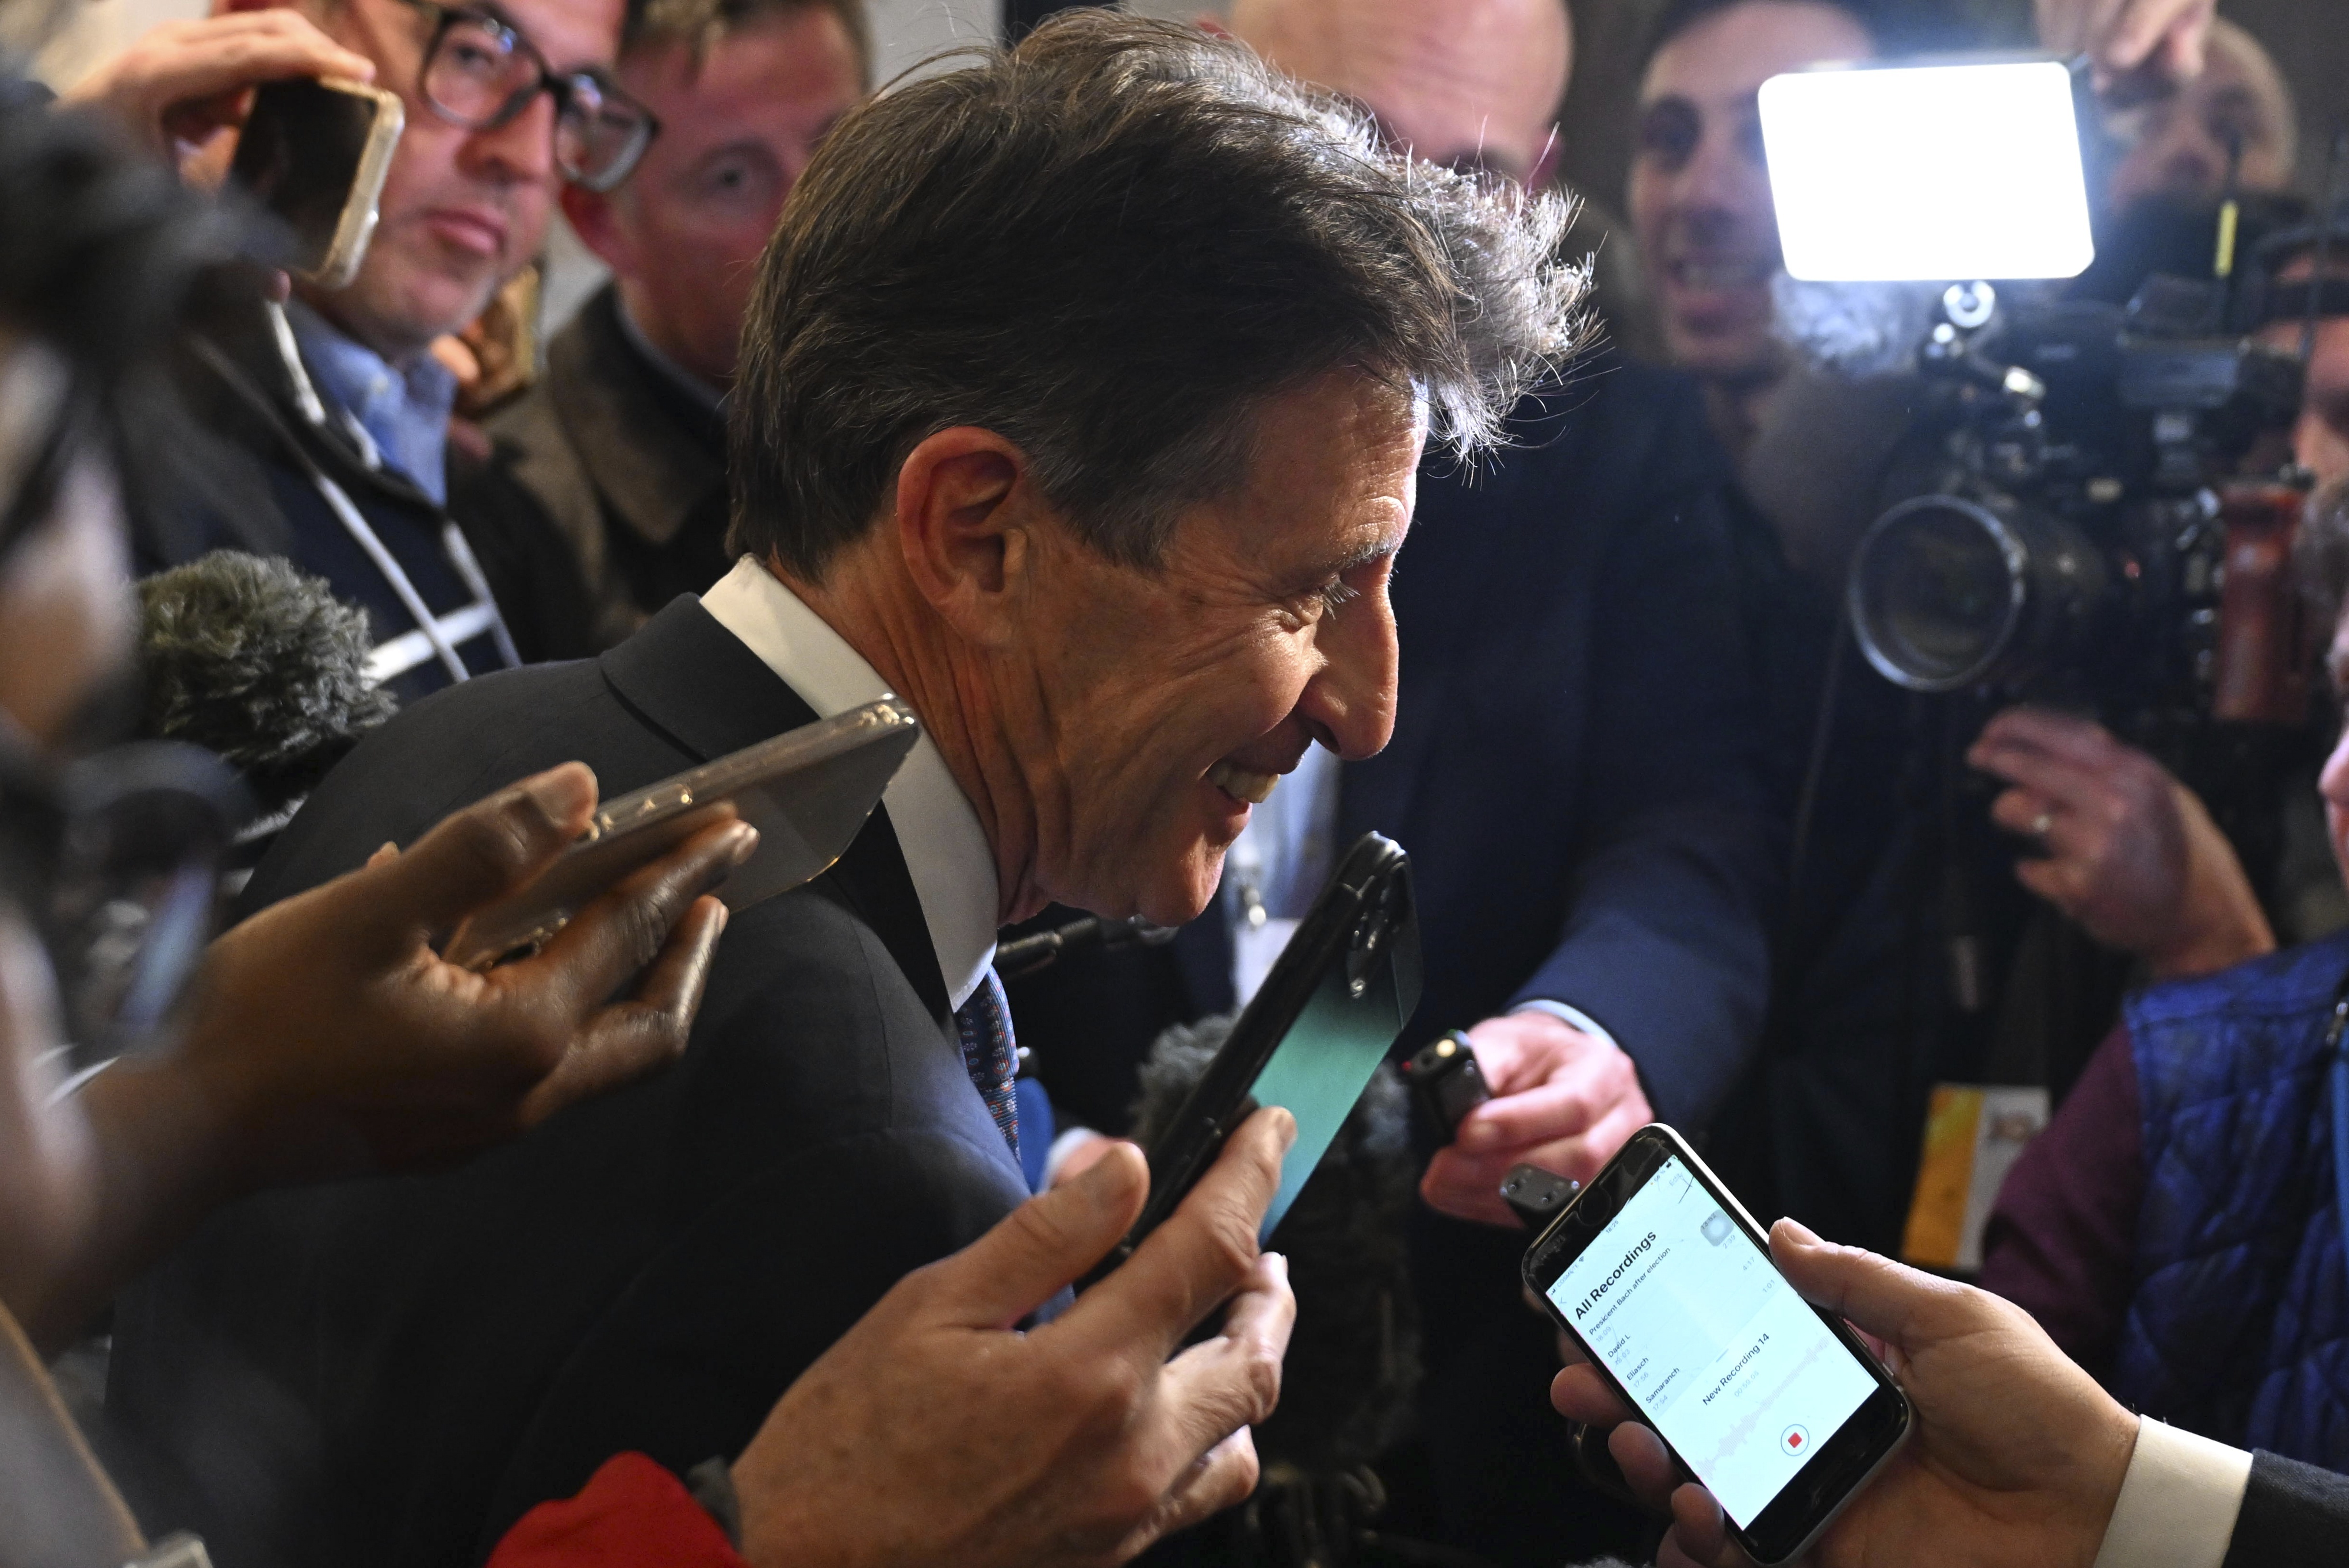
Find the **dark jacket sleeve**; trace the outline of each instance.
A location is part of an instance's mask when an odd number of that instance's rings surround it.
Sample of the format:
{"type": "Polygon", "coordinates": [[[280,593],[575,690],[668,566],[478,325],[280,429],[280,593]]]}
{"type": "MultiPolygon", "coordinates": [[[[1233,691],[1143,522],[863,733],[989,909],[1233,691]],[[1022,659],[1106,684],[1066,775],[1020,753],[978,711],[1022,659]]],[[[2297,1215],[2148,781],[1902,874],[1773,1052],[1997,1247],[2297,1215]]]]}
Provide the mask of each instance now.
{"type": "Polygon", "coordinates": [[[1777,896],[1781,856],[1764,781],[1758,705],[1736,608],[1722,493],[1710,483],[1676,489],[1619,533],[1603,562],[1591,685],[1593,712],[1571,911],[1557,945],[1515,1000],[1553,999],[1580,1009],[1607,1029],[1637,1064],[1656,1114],[1681,1126],[1702,1126],[1729,1090],[1759,1036],[1769,982],[1767,925],[1777,896]]]}
{"type": "Polygon", "coordinates": [[[2256,1451],[2223,1568],[2333,1568],[2349,1559],[2349,1478],[2265,1451],[2256,1451]]]}
{"type": "Polygon", "coordinates": [[[2121,1026],[2107,1036],[2045,1130],[2023,1150],[1999,1191],[1986,1231],[1980,1285],[2027,1309],[2066,1354],[2100,1379],[2109,1373],[2133,1279],[2135,1240],[2145,1185],[2139,1092],[2130,1037],[2121,1026]]]}

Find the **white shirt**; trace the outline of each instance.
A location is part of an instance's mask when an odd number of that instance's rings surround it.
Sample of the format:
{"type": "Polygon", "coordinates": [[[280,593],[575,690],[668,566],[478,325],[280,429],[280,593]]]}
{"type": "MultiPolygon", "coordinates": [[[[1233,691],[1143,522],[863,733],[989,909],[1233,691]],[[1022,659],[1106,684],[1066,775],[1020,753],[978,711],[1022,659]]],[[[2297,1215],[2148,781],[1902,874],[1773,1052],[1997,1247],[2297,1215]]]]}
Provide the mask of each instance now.
{"type": "MultiPolygon", "coordinates": [[[[959,1009],[981,982],[993,961],[997,944],[999,889],[994,856],[978,817],[926,728],[882,797],[914,885],[953,1007],[959,1009]]],[[[754,558],[747,555],[699,600],[704,608],[823,718],[892,695],[875,670],[844,638],[754,558]]]]}
{"type": "Polygon", "coordinates": [[[2094,1568],[2220,1568],[2233,1533],[2252,1463],[2249,1452],[2141,1417],[2135,1449],[2094,1568]]]}

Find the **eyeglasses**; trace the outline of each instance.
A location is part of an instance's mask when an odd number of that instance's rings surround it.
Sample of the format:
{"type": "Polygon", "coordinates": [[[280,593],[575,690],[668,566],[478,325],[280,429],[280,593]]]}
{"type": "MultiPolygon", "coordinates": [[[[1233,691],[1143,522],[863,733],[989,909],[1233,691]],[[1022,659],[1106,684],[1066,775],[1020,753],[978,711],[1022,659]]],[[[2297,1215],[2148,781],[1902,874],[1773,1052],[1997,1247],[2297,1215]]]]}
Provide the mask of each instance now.
{"type": "Polygon", "coordinates": [[[53,959],[76,1069],[159,1045],[212,934],[219,901],[220,872],[251,803],[239,782],[221,760],[194,747],[171,742],[140,742],[115,748],[55,770],[46,766],[12,726],[0,727],[0,891],[29,916],[53,959]]]}
{"type": "Polygon", "coordinates": [[[438,118],[469,130],[491,130],[512,122],[543,90],[555,102],[554,158],[564,179],[595,192],[610,191],[630,173],[660,128],[656,117],[597,69],[554,72],[537,47],[508,23],[485,11],[446,6],[429,0],[404,0],[435,23],[418,82],[420,97],[438,118]]]}

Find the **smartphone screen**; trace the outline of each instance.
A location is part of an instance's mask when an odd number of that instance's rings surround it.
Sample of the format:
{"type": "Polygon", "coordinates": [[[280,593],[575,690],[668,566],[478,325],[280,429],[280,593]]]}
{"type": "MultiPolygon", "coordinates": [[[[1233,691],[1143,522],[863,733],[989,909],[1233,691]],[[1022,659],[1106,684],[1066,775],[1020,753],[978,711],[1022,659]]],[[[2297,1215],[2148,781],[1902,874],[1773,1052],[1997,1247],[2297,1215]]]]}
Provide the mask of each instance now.
{"type": "Polygon", "coordinates": [[[1739,1543],[1758,1563],[1780,1563],[1800,1553],[1906,1438],[1910,1421],[1906,1398],[1846,1326],[1806,1302],[1779,1274],[1755,1225],[1675,1132],[1659,1123],[1639,1130],[1526,1253],[1526,1282],[1727,1513],[1739,1543]]]}
{"type": "Polygon", "coordinates": [[[1677,1157],[1670,1157],[1550,1287],[1549,1297],[1662,1436],[1740,1526],[1750,1526],[1814,1452],[1877,1391],[1877,1382],[1677,1157]]]}
{"type": "Polygon", "coordinates": [[[1326,965],[1319,984],[1256,1078],[1247,1098],[1256,1106],[1281,1106],[1296,1119],[1299,1136],[1283,1161],[1281,1181],[1260,1226],[1260,1240],[1268,1240],[1322,1158],[1402,1031],[1416,1001],[1416,985],[1407,1004],[1399,985],[1395,948],[1406,941],[1412,949],[1407,962],[1414,977],[1417,966],[1416,926],[1405,923],[1387,935],[1384,954],[1358,967],[1351,944],[1326,965]]]}

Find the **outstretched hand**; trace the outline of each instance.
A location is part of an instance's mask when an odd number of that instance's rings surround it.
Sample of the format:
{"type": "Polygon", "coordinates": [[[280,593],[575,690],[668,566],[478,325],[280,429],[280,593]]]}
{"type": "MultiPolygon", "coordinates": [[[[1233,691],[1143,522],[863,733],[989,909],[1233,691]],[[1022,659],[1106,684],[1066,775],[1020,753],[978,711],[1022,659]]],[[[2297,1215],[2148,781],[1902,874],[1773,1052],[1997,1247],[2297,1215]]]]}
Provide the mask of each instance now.
{"type": "Polygon", "coordinates": [[[444,960],[434,947],[469,914],[527,883],[569,847],[592,816],[597,798],[593,773],[575,762],[544,772],[446,819],[403,852],[387,845],[363,869],[262,911],[217,939],[198,980],[186,1062],[238,1109],[250,1142],[269,1151],[271,1181],[449,1161],[518,1134],[570,1104],[630,1080],[682,1052],[726,913],[707,892],[757,846],[756,830],[736,820],[715,824],[595,899],[533,957],[479,973],[444,960]]]}
{"type": "Polygon", "coordinates": [[[158,155],[179,164],[193,183],[216,183],[250,106],[252,89],[267,82],[302,77],[373,81],[374,61],[335,42],[297,10],[280,6],[160,24],[60,96],[64,103],[92,106],[112,115],[158,155]]]}
{"type": "Polygon", "coordinates": [[[1968,762],[2011,785],[1992,803],[1991,817],[2000,826],[2037,841],[2045,857],[2018,861],[2017,880],[2080,924],[2101,944],[2144,959],[2157,980],[2208,974],[2274,950],[2276,941],[2234,850],[2199,799],[2149,755],[2119,740],[2089,718],[2047,709],[2016,706],[1995,716],[1969,750],[1968,762]]]}
{"type": "Polygon", "coordinates": [[[1249,1427],[1272,1413],[1295,1310],[1283,1258],[1257,1253],[1257,1233],[1296,1129],[1286,1110],[1253,1114],[1178,1209],[1125,1263],[1052,1322],[1022,1334],[1014,1326],[1093,1265],[1130,1229],[1148,1193],[1148,1166],[1133,1144],[1114,1143],[1085,1171],[1029,1202],[962,1252],[906,1276],[787,1391],[732,1470],[743,1520],[743,1553],[754,1568],[953,1563],[957,1568],[1101,1568],[1125,1562],[1156,1539],[1246,1499],[1258,1475],[1249,1427]],[[1223,1307],[1220,1333],[1174,1355],[1192,1327],[1223,1307]]]}
{"type": "Polygon", "coordinates": [[[2099,92],[2122,84],[2157,91],[2193,78],[2202,71],[2209,35],[2215,16],[2216,0],[2034,0],[2040,41],[2050,50],[2067,55],[2085,54],[2090,59],[2099,92]]]}
{"type": "MultiPolygon", "coordinates": [[[[2062,1353],[2023,1310],[1982,1291],[1924,1274],[1868,1252],[1828,1243],[1790,1220],[1780,1220],[1770,1233],[1773,1260],[1806,1299],[1840,1315],[1874,1341],[1913,1405],[1916,1428],[1909,1441],[1837,1519],[1812,1553],[1821,1568],[1903,1568],[1928,1562],[1957,1568],[2089,1568],[2095,1558],[2134,1450],[2137,1421],[2062,1353]]],[[[1663,1444],[1629,1412],[1588,1364],[1565,1367],[1553,1383],[1552,1403],[1568,1417],[1613,1429],[1609,1446],[1636,1496],[1674,1519],[1659,1568],[1751,1568],[1729,1535],[1718,1502],[1701,1486],[1675,1476],[1663,1444]]]]}

